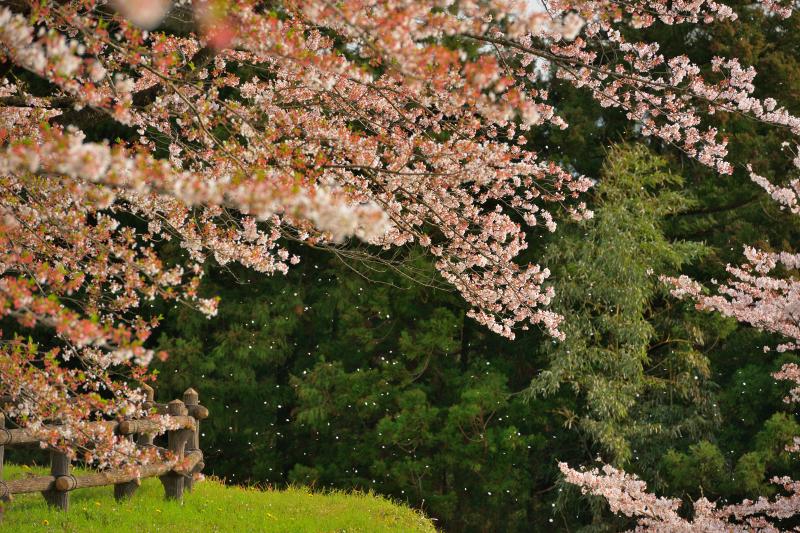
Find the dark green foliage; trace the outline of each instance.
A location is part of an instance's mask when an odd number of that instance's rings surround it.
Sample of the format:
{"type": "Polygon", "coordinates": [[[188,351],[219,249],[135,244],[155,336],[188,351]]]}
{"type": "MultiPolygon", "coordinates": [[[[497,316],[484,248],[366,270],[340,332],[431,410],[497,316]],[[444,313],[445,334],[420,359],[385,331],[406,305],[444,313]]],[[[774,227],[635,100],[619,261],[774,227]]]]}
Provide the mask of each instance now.
{"type": "Polygon", "coordinates": [[[739,456],[735,462],[716,445],[706,440],[690,445],[684,453],[672,449],[663,457],[662,466],[670,494],[693,500],[702,495],[714,499],[721,497],[730,500],[756,497],[762,495],[773,495],[776,491],[775,486],[767,483],[772,476],[797,474],[797,461],[785,450],[795,437],[800,437],[800,425],[791,416],[784,413],[775,413],[765,423],[752,443],[754,449],[739,456]]]}
{"type": "Polygon", "coordinates": [[[530,391],[534,396],[553,395],[564,385],[576,395],[576,410],[562,410],[566,424],[586,433],[607,461],[624,465],[634,459],[636,442],[645,450],[647,441],[664,436],[695,435],[708,430],[714,414],[703,392],[709,373],[708,361],[696,348],[703,329],[676,303],[666,321],[661,308],[667,289],[654,273],[674,272],[703,253],[703,247],[687,242],[671,242],[664,236],[663,219],[688,207],[686,197],[678,190],[683,180],[669,171],[664,160],[650,155],[646,149],[621,147],[611,150],[596,191],[594,219],[562,230],[559,237],[546,248],[544,263],[553,265],[557,298],[553,307],[564,316],[565,342],[542,344],[548,367],[532,382],[530,391]]]}
{"type": "Polygon", "coordinates": [[[201,392],[201,402],[214,413],[203,425],[204,440],[212,444],[204,447],[215,472],[234,482],[254,481],[271,482],[282,480],[281,457],[287,444],[281,431],[293,395],[287,384],[288,366],[296,355],[291,336],[298,334],[299,315],[302,311],[300,296],[287,292],[285,280],[273,278],[235,282],[229,278],[225,288],[209,282],[207,290],[222,293],[225,302],[218,317],[210,320],[187,308],[176,308],[169,314],[179,335],[160,337],[160,347],[170,352],[170,359],[161,365],[159,392],[166,388],[172,392],[163,391],[165,399],[193,386],[201,392]],[[254,298],[259,293],[265,297],[254,298]]]}

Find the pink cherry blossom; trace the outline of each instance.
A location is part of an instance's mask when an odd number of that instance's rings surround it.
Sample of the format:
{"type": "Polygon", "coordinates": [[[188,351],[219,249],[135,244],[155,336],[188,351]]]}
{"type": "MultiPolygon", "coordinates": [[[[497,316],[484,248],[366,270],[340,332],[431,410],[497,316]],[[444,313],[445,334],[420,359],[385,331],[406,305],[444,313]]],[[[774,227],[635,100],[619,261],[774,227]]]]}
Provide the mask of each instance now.
{"type": "MultiPolygon", "coordinates": [[[[218,299],[199,295],[204,266],[211,258],[222,266],[235,262],[267,274],[284,273],[301,259],[286,248],[288,240],[339,252],[352,241],[364,241],[380,262],[384,251],[417,244],[430,254],[441,277],[462,295],[471,317],[495,333],[511,338],[520,330],[538,326],[558,340],[561,317],[547,309],[553,297],[548,268],[530,255],[526,233],[532,228],[556,232],[559,213],[578,219],[592,216],[581,197],[593,182],[529,147],[531,129],[569,127],[539,81],[543,68],[592,95],[602,106],[618,108],[647,135],[659,138],[721,173],[731,173],[726,141],[710,120],[716,113],[740,113],[799,134],[800,121],[774,100],[754,97],[754,70],[733,58],[715,58],[709,67],[714,77],[684,56],[666,57],[656,42],[627,42],[621,30],[661,24],[707,24],[717,20],[736,21],[736,12],[712,0],[686,2],[586,0],[577,3],[545,0],[542,11],[515,0],[449,2],[408,0],[283,1],[278,13],[252,0],[198,2],[80,0],[16,3],[0,8],[0,56],[48,83],[52,94],[34,96],[10,77],[0,87],[0,316],[53,330],[59,346],[46,350],[15,336],[0,347],[0,393],[20,398],[9,418],[47,434],[48,442],[107,465],[147,458],[109,433],[85,432],[87,420],[141,414],[142,393],[110,376],[123,371],[135,382],[150,379],[146,365],[154,356],[146,341],[159,320],[144,317],[143,306],[156,298],[192,306],[211,318],[216,312],[218,299]],[[113,121],[130,133],[123,139],[87,140],[88,129],[98,120],[113,121]],[[174,241],[186,256],[180,265],[167,264],[154,242],[174,241]],[[55,412],[67,425],[54,429],[47,424],[55,412]],[[598,41],[614,53],[600,59],[595,50],[598,41]],[[80,372],[62,362],[80,360],[80,372]]],[[[789,322],[767,317],[767,292],[793,299],[794,285],[765,285],[766,267],[794,261],[789,257],[769,258],[754,252],[752,265],[730,270],[737,279],[707,304],[768,329],[791,331],[789,322]],[[747,306],[736,283],[754,286],[746,296],[763,306],[747,306]]],[[[783,189],[753,178],[791,210],[796,207],[795,185],[783,189]]],[[[782,2],[764,1],[761,8],[780,17],[789,12],[782,2]]],[[[700,290],[686,283],[684,294],[698,296],[700,290]]]]}

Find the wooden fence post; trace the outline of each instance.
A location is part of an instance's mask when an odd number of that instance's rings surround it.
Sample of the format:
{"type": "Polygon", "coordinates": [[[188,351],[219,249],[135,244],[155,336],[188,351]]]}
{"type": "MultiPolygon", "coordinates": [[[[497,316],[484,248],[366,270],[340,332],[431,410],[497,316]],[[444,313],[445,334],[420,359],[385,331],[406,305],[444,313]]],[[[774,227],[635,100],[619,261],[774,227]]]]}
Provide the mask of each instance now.
{"type": "MultiPolygon", "coordinates": [[[[148,385],[143,384],[141,388],[145,391],[146,398],[146,402],[144,404],[145,409],[151,409],[154,404],[154,389],[148,385]]],[[[154,438],[153,434],[147,433],[139,433],[137,440],[137,444],[144,446],[153,446],[153,442],[154,438]]]]}
{"type": "MultiPolygon", "coordinates": [[[[195,428],[186,443],[185,452],[187,454],[195,450],[199,450],[200,420],[195,417],[195,428]]],[[[192,388],[188,388],[183,395],[183,402],[189,411],[191,407],[199,405],[199,395],[197,391],[192,388]]],[[[185,488],[188,492],[192,491],[194,483],[193,475],[194,471],[189,473],[189,475],[184,481],[185,488]]]]}
{"type": "MultiPolygon", "coordinates": [[[[141,484],[141,479],[135,479],[130,481],[114,484],[114,497],[117,502],[132,497],[136,490],[141,484]]],[[[133,442],[134,436],[129,434],[128,439],[133,442]]]]}
{"type": "MultiPolygon", "coordinates": [[[[165,495],[167,499],[174,499],[181,500],[183,495],[184,485],[184,475],[173,470],[160,477],[165,490],[165,495]]],[[[181,429],[168,431],[168,450],[172,453],[176,460],[182,460],[184,456],[184,450],[187,440],[191,434],[191,430],[181,429]]],[[[184,404],[181,400],[173,400],[167,404],[167,414],[174,416],[187,415],[188,412],[184,404]]]]}
{"type": "Polygon", "coordinates": [[[135,492],[137,488],[141,485],[141,481],[138,479],[136,479],[128,482],[120,483],[114,485],[114,496],[117,501],[119,501],[131,498],[135,492]]]}
{"type": "MultiPolygon", "coordinates": [[[[54,477],[69,476],[70,472],[70,459],[66,454],[55,450],[51,450],[51,475],[54,477]]],[[[64,511],[68,511],[69,501],[69,491],[58,491],[53,487],[48,490],[41,493],[49,505],[57,507],[64,511]]]]}
{"type": "MultiPolygon", "coordinates": [[[[120,483],[114,485],[114,498],[119,501],[130,498],[141,484],[140,478],[126,482],[120,483]]],[[[143,383],[141,387],[144,392],[146,400],[142,406],[147,410],[151,409],[154,403],[154,389],[150,386],[143,383]]],[[[144,446],[152,446],[154,437],[151,433],[139,433],[136,439],[137,444],[144,446]]],[[[129,437],[132,441],[135,437],[131,435],[129,437]]]]}

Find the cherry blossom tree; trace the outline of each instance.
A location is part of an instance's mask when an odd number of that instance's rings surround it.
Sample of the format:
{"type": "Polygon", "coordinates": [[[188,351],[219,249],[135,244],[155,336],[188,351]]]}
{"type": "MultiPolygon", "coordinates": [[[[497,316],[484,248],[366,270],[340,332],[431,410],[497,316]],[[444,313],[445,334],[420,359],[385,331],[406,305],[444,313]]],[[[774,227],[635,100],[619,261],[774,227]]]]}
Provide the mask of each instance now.
{"type": "MultiPolygon", "coordinates": [[[[144,461],[141,450],[86,422],[98,418],[142,415],[140,384],[154,355],[146,340],[159,321],[141,310],[154,299],[185,303],[212,317],[218,301],[199,294],[204,265],[211,259],[222,266],[235,261],[264,274],[283,273],[300,259],[286,248],[289,241],[346,254],[350,243],[361,240],[372,257],[413,243],[429,251],[441,276],[463,296],[472,318],[498,334],[513,338],[516,330],[538,325],[558,340],[560,317],[546,308],[552,297],[546,266],[517,260],[526,247],[525,229],[540,226],[552,232],[562,211],[575,218],[591,217],[580,197],[592,181],[539,155],[528,139],[531,128],[568,128],[539,81],[544,70],[590,93],[602,106],[619,108],[649,136],[658,138],[722,173],[730,173],[725,140],[713,125],[717,114],[744,113],[798,136],[800,121],[772,100],[753,97],[755,72],[734,58],[717,58],[709,65],[695,65],[685,56],[665,57],[655,42],[627,41],[624,30],[662,24],[703,24],[736,19],[736,12],[714,1],[687,2],[584,0],[578,2],[494,0],[370,0],[258,2],[253,0],[23,1],[0,2],[0,53],[4,75],[0,95],[0,318],[37,335],[4,334],[0,362],[0,393],[14,399],[6,413],[13,422],[39,431],[54,445],[102,464],[144,461]],[[164,242],[176,243],[185,256],[176,265],[161,253],[164,242]]],[[[782,17],[791,13],[781,2],[761,1],[760,8],[782,17]]]]}

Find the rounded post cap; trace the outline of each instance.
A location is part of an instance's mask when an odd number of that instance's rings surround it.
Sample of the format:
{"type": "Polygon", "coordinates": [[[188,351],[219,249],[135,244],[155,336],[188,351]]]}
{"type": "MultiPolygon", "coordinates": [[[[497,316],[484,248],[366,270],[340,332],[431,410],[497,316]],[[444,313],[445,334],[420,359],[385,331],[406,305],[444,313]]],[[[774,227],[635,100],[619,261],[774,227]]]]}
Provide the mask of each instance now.
{"type": "Polygon", "coordinates": [[[176,399],[171,401],[167,405],[167,414],[172,415],[186,415],[188,412],[183,401],[176,399]]]}
{"type": "Polygon", "coordinates": [[[194,404],[198,403],[199,399],[199,395],[197,391],[190,387],[183,394],[184,403],[189,404],[194,404]]]}

